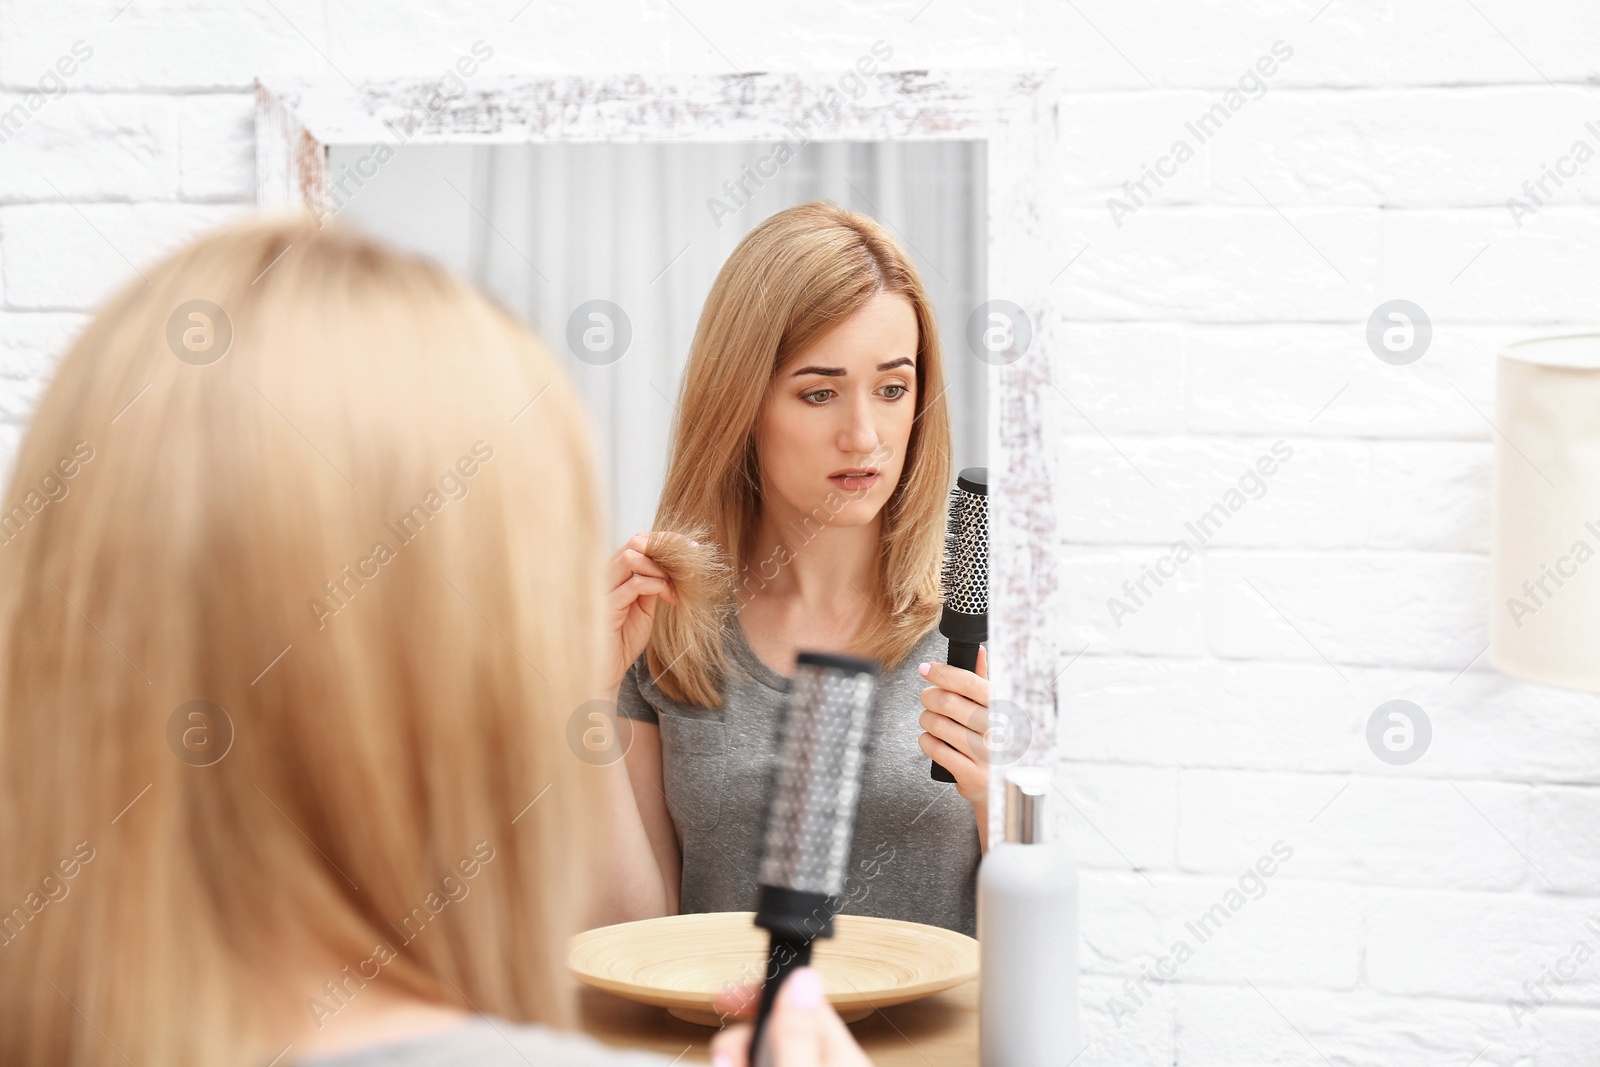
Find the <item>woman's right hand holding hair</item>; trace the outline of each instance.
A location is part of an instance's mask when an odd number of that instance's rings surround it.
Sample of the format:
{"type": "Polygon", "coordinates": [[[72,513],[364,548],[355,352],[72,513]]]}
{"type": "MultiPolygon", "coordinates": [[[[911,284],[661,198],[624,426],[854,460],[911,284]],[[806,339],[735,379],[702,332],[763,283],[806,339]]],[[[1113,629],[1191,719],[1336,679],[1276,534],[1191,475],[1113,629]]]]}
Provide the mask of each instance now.
{"type": "MultiPolygon", "coordinates": [[[[619,687],[629,668],[643,651],[651,634],[658,595],[670,603],[677,603],[677,593],[666,571],[645,552],[653,533],[643,532],[635,535],[616,552],[609,563],[607,575],[608,594],[606,620],[607,647],[604,658],[613,691],[619,687]]],[[[683,536],[667,532],[668,537],[683,536]]]]}
{"type": "MultiPolygon", "coordinates": [[[[825,998],[820,974],[810,967],[795,968],[780,988],[763,1035],[772,1067],[871,1067],[871,1063],[831,1004],[825,998]]],[[[714,1037],[711,1045],[712,1067],[750,1067],[751,1025],[747,1022],[727,1028],[714,1037]]],[[[753,1014],[761,994],[760,984],[749,984],[717,994],[715,1004],[725,1016],[747,1017],[753,1014]]]]}

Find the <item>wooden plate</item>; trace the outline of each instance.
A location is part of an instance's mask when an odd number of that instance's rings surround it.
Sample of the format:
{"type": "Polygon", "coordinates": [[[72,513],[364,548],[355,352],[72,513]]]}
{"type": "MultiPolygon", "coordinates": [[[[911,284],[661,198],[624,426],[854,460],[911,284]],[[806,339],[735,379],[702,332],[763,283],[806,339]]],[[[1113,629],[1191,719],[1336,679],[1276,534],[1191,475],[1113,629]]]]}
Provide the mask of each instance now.
{"type": "MultiPolygon", "coordinates": [[[[727,985],[762,980],[767,966],[768,933],[754,926],[752,911],[676,915],[603,927],[576,935],[569,945],[568,968],[582,983],[630,999],[666,1008],[675,1017],[706,1026],[720,1026],[712,996],[727,985]]],[[[947,929],[898,920],[841,914],[834,918],[834,936],[814,941],[812,964],[822,975],[828,1000],[847,1022],[858,1021],[878,1008],[915,1000],[965,982],[978,974],[978,942],[972,938],[947,929]]]]}

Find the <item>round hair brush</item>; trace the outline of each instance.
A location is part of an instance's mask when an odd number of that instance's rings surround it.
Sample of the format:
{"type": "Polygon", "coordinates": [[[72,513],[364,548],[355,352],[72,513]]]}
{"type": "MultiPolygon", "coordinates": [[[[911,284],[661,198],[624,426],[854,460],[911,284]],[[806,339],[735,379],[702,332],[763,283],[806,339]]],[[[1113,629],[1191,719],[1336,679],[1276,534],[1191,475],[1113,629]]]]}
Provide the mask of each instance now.
{"type": "Polygon", "coordinates": [[[842,907],[845,878],[848,873],[863,763],[868,745],[879,666],[875,661],[833,654],[799,652],[794,682],[786,705],[773,792],[768,810],[754,924],[770,931],[769,965],[750,1044],[750,1062],[760,1067],[770,1061],[763,1037],[780,986],[794,969],[809,963],[813,938],[832,936],[834,913],[842,907]]]}
{"type": "MultiPolygon", "coordinates": [[[[987,639],[988,547],[987,471],[984,466],[962,469],[950,496],[944,567],[941,581],[945,601],[938,629],[948,640],[948,665],[975,672],[980,644],[987,639]]],[[[936,781],[954,783],[955,777],[935,760],[931,765],[931,778],[936,781]]]]}

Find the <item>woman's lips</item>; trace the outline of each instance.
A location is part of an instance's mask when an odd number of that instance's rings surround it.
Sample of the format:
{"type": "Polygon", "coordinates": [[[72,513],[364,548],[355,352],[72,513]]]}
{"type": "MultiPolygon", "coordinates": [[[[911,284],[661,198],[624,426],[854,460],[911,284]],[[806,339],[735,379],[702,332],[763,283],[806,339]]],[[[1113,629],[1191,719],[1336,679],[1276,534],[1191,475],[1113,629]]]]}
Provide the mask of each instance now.
{"type": "Polygon", "coordinates": [[[847,491],[856,492],[871,488],[879,477],[876,473],[868,475],[842,475],[829,477],[835,484],[847,491]]]}

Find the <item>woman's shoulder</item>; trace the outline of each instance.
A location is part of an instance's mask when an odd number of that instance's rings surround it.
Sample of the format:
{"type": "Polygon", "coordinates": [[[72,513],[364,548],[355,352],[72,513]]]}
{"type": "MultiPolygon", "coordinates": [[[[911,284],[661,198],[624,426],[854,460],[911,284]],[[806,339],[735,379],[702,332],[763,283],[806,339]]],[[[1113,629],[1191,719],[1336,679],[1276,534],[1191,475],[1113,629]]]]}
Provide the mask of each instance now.
{"type": "MultiPolygon", "coordinates": [[[[617,696],[617,713],[624,717],[657,724],[662,714],[700,716],[706,713],[706,708],[681,702],[670,695],[657,683],[650,666],[647,652],[641,652],[625,674],[617,696]]],[[[722,629],[723,662],[744,671],[750,670],[751,666],[736,623],[725,623],[722,629]]]]}
{"type": "Polygon", "coordinates": [[[917,667],[920,662],[945,662],[948,656],[949,641],[934,623],[915,643],[894,669],[898,672],[917,673],[917,667]]]}
{"type": "Polygon", "coordinates": [[[646,653],[641,653],[625,674],[617,695],[617,713],[626,718],[653,723],[658,722],[662,705],[670,700],[652,680],[646,653]]]}
{"type": "Polygon", "coordinates": [[[664,1067],[670,1062],[663,1056],[612,1049],[586,1035],[566,1032],[542,1025],[517,1023],[480,1015],[458,1025],[414,1037],[387,1041],[329,1056],[315,1056],[298,1061],[304,1067],[496,1067],[525,1067],[529,1063],[558,1063],[568,1067],[664,1067]]]}

